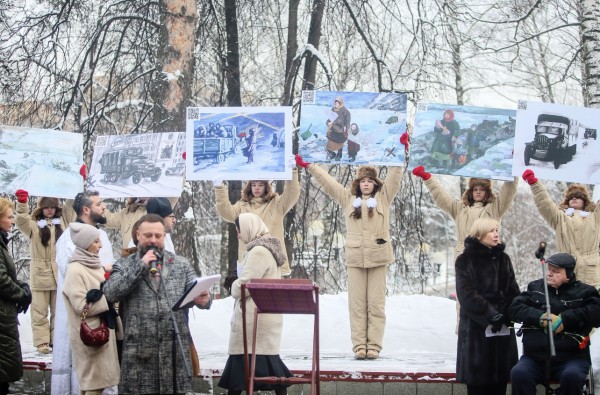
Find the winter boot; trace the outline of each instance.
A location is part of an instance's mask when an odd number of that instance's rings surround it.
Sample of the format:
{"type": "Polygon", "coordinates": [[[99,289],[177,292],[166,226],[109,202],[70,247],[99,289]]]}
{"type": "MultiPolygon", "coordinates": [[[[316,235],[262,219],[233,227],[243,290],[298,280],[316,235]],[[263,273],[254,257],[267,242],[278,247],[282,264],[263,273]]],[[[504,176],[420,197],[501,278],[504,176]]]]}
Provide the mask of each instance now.
{"type": "Polygon", "coordinates": [[[335,161],[340,161],[342,157],[342,149],[340,149],[335,156],[335,161]]]}
{"type": "Polygon", "coordinates": [[[327,152],[329,161],[330,160],[331,160],[335,158],[336,157],[336,153],[335,152],[328,149],[327,152]]]}

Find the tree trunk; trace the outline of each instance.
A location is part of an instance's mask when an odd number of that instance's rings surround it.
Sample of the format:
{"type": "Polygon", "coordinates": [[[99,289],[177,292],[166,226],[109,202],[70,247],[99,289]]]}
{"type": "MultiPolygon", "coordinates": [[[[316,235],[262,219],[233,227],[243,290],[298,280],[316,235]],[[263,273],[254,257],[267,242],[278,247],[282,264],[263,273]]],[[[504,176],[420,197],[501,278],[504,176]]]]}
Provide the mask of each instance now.
{"type": "MultiPolygon", "coordinates": [[[[194,51],[198,13],[195,0],[159,0],[160,20],[158,47],[156,56],[158,72],[151,88],[151,94],[154,102],[153,119],[153,132],[175,132],[185,131],[186,121],[186,108],[190,99],[194,68],[194,51]]],[[[200,259],[197,241],[196,222],[192,219],[185,219],[184,214],[189,208],[198,206],[194,204],[196,187],[192,186],[189,190],[184,189],[175,209],[175,215],[179,220],[173,232],[173,236],[177,254],[189,258],[198,272],[200,259]]]]}
{"type": "MultiPolygon", "coordinates": [[[[324,12],[325,0],[314,0],[313,7],[311,14],[311,18],[308,39],[308,44],[312,45],[316,49],[318,49],[321,35],[321,29],[323,13],[324,12]]],[[[303,88],[305,90],[310,90],[314,89],[316,76],[317,62],[316,56],[311,54],[306,57],[303,79],[304,79],[303,88]]]]}
{"type": "Polygon", "coordinates": [[[583,82],[583,90],[584,104],[589,107],[600,108],[600,3],[596,0],[580,0],[579,4],[580,8],[581,30],[583,82]]]}
{"type": "Polygon", "coordinates": [[[289,3],[287,40],[286,63],[284,91],[281,101],[282,105],[291,105],[293,94],[293,83],[297,69],[294,63],[294,58],[296,57],[298,49],[297,35],[298,27],[298,9],[300,0],[290,0],[289,3]]]}

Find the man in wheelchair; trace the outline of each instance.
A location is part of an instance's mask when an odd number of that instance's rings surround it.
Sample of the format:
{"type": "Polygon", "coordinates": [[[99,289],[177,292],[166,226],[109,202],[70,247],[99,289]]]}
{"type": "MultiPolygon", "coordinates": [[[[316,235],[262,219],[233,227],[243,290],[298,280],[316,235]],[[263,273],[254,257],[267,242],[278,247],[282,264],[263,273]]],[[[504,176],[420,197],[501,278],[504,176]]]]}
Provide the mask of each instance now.
{"type": "Polygon", "coordinates": [[[574,257],[566,253],[559,253],[547,258],[548,269],[546,276],[548,287],[551,315],[549,320],[546,312],[544,283],[543,279],[535,280],[528,284],[527,290],[515,298],[508,311],[512,320],[523,324],[521,330],[523,337],[523,355],[511,372],[512,395],[536,395],[536,385],[550,381],[559,381],[558,394],[581,394],[590,368],[589,336],[592,328],[600,326],[600,296],[595,287],[582,283],[576,279],[574,271],[576,263],[574,257]],[[549,350],[549,337],[547,331],[552,331],[556,355],[550,358],[549,350]]]}

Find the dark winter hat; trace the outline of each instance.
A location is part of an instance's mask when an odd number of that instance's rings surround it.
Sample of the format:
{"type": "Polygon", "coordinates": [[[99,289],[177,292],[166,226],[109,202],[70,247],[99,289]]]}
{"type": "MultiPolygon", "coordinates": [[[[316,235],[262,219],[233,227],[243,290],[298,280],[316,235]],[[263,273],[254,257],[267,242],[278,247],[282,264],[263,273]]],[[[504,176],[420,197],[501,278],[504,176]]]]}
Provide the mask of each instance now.
{"type": "Polygon", "coordinates": [[[165,218],[173,213],[170,201],[167,198],[162,197],[158,198],[150,198],[146,204],[147,214],[154,214],[158,215],[163,218],[165,218]]]}
{"type": "Polygon", "coordinates": [[[567,253],[558,253],[553,255],[546,259],[546,263],[553,266],[566,269],[566,274],[569,279],[573,278],[574,273],[574,269],[576,265],[576,261],[574,257],[567,253]]]}
{"type": "Polygon", "coordinates": [[[59,218],[62,214],[62,208],[60,202],[58,198],[48,197],[40,197],[38,200],[36,209],[32,213],[32,218],[37,220],[43,218],[43,211],[41,211],[45,208],[51,208],[53,207],[57,209],[55,213],[54,218],[59,218]]]}
{"type": "Polygon", "coordinates": [[[86,250],[95,240],[99,238],[99,230],[95,227],[91,225],[77,222],[74,222],[69,225],[70,229],[70,233],[71,239],[76,246],[82,249],[86,250]]]}

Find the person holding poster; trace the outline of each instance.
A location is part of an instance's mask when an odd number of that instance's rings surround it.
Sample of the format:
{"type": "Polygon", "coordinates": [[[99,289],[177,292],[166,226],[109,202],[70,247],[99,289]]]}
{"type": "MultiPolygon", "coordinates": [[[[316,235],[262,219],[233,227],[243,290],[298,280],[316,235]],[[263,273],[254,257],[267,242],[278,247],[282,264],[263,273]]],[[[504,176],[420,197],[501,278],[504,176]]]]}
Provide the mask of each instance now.
{"type": "MultiPolygon", "coordinates": [[[[243,269],[238,279],[232,283],[231,294],[235,301],[234,308],[234,316],[232,320],[228,351],[229,355],[218,386],[222,388],[228,389],[227,395],[239,395],[246,389],[244,360],[243,321],[241,301],[241,286],[254,279],[281,279],[280,269],[286,261],[284,250],[279,239],[270,235],[269,230],[259,216],[251,213],[242,213],[239,218],[235,221],[238,238],[246,247],[246,253],[243,262],[243,269]]],[[[259,318],[256,334],[256,366],[255,373],[256,377],[292,377],[292,374],[279,356],[283,322],[282,314],[263,314],[259,318]]],[[[256,306],[251,296],[246,295],[246,324],[248,339],[253,339],[253,319],[256,306]]],[[[282,395],[287,394],[287,385],[258,384],[254,389],[261,391],[275,391],[275,395],[282,395]]]]}
{"type": "MultiPolygon", "coordinates": [[[[222,184],[222,179],[212,180],[215,187],[216,210],[220,218],[232,224],[242,213],[252,213],[258,215],[268,227],[272,235],[280,240],[286,259],[281,269],[282,276],[289,276],[291,271],[287,257],[284,236],[284,219],[286,214],[298,201],[300,194],[300,185],[298,179],[298,170],[294,168],[292,174],[292,180],[285,182],[283,193],[280,195],[272,190],[271,182],[264,180],[256,180],[248,181],[241,192],[241,199],[234,204],[230,203],[227,186],[222,184]]],[[[244,243],[238,243],[238,262],[242,261],[245,250],[244,243]]]]}
{"type": "Polygon", "coordinates": [[[529,184],[533,193],[535,203],[541,215],[555,231],[556,237],[556,247],[558,251],[569,253],[575,257],[576,261],[575,273],[580,281],[595,287],[600,286],[600,257],[598,250],[600,239],[600,209],[593,203],[586,187],[581,184],[572,184],[565,190],[563,200],[559,205],[555,205],[543,184],[539,182],[532,170],[526,169],[522,176],[525,181],[529,184]]]}
{"type": "Polygon", "coordinates": [[[344,106],[344,100],[341,96],[337,96],[334,101],[334,105],[332,109],[332,115],[326,122],[327,130],[326,135],[328,142],[326,147],[328,156],[328,159],[333,160],[340,161],[342,157],[342,151],[345,143],[348,138],[348,134],[351,126],[351,116],[350,111],[344,106]]]}
{"type": "MultiPolygon", "coordinates": [[[[61,205],[58,198],[48,197],[40,197],[37,202],[37,206],[30,215],[29,211],[28,200],[29,195],[27,191],[20,189],[14,194],[17,196],[16,221],[17,228],[27,237],[31,240],[30,247],[31,262],[30,267],[30,284],[32,292],[31,321],[33,343],[39,353],[48,354],[52,352],[53,337],[54,329],[58,276],[58,269],[56,261],[56,243],[70,222],[75,221],[75,215],[69,217],[61,205]]],[[[68,204],[72,206],[72,201],[68,204]]]]}
{"type": "Polygon", "coordinates": [[[339,204],[342,209],[346,222],[346,233],[345,254],[348,277],[348,296],[349,312],[353,350],[356,359],[377,359],[381,351],[386,320],[385,310],[386,292],[386,268],[394,259],[390,232],[389,215],[392,202],[399,190],[402,177],[403,167],[390,167],[385,182],[377,178],[377,170],[371,166],[360,166],[349,190],[317,165],[305,162],[297,155],[297,165],[306,168],[329,196],[339,204]]]}
{"type": "Polygon", "coordinates": [[[436,121],[434,128],[435,137],[432,144],[431,149],[432,157],[441,167],[448,168],[453,154],[453,145],[460,131],[460,125],[454,118],[455,116],[453,110],[448,109],[444,111],[442,119],[436,121]]]}

